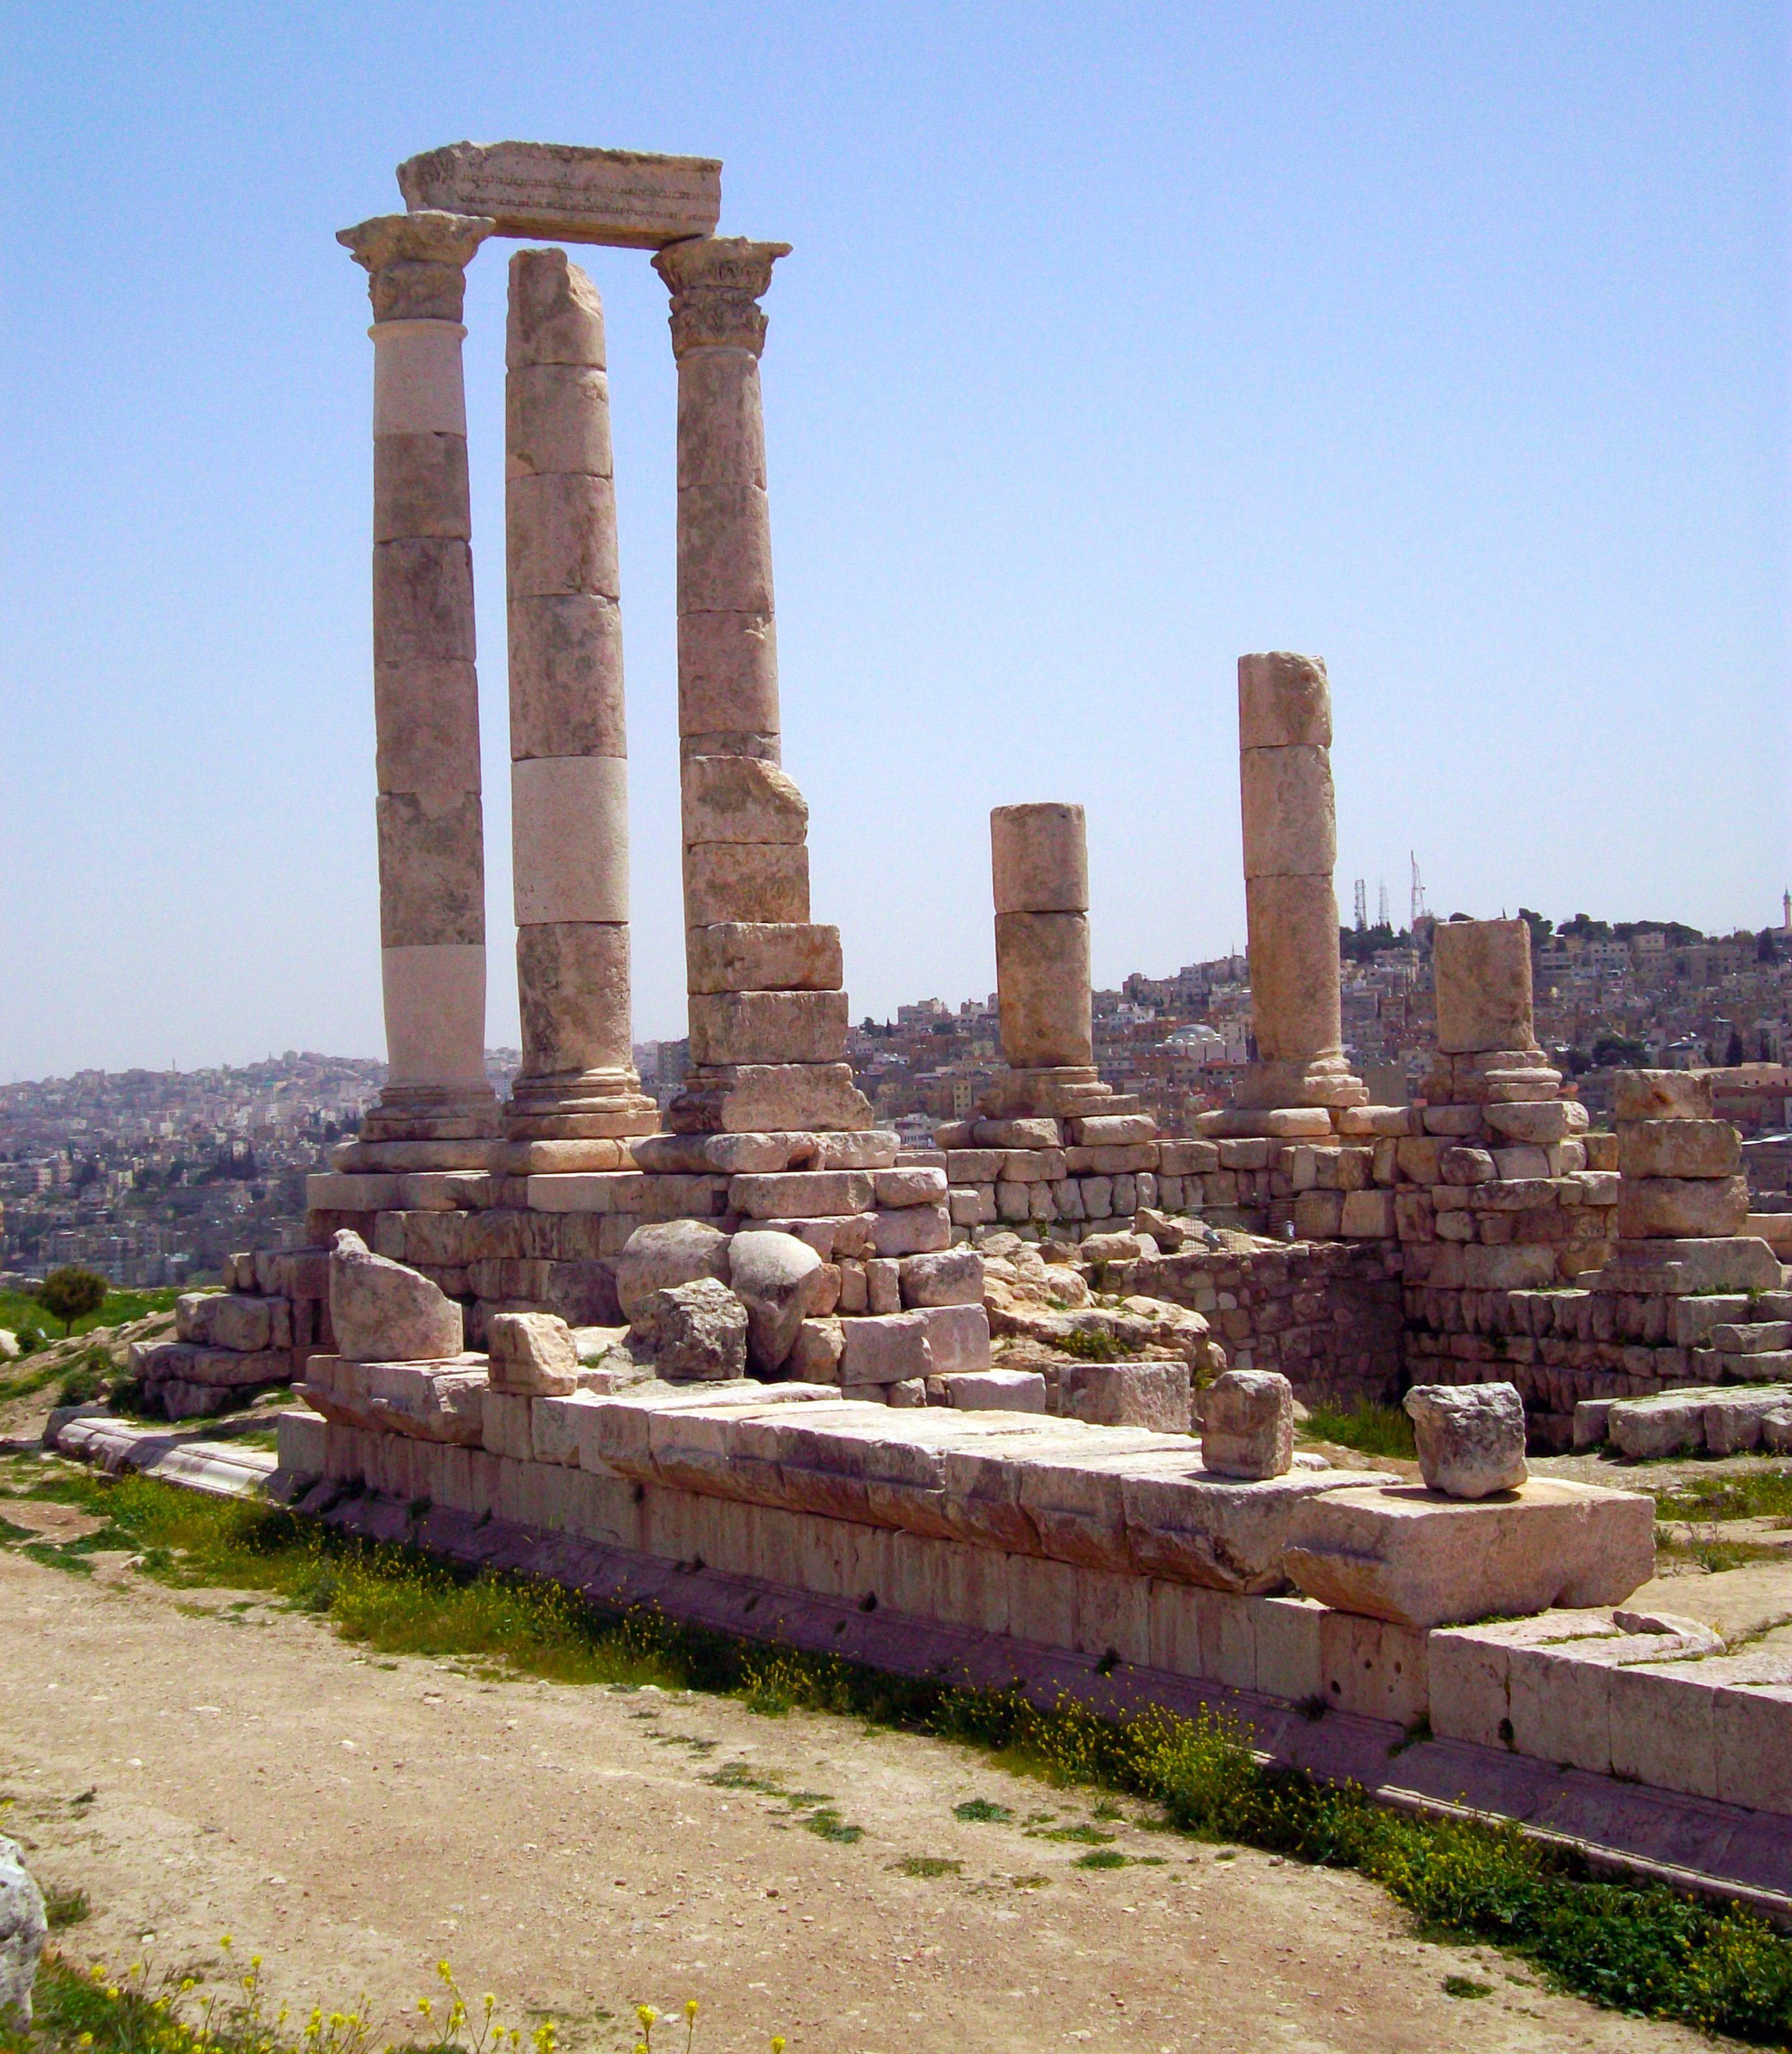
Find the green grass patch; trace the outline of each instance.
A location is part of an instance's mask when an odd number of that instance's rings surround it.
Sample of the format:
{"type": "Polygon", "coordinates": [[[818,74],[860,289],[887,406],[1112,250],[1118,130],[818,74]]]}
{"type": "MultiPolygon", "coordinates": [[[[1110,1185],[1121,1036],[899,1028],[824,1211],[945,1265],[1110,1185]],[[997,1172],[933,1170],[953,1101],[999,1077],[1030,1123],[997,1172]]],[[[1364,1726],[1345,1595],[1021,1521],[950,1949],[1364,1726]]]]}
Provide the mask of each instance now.
{"type": "Polygon", "coordinates": [[[1013,1814],[1009,1807],[977,1798],[953,1807],[953,1816],[962,1823],[1007,1823],[1012,1820],[1013,1814]]]}
{"type": "Polygon", "coordinates": [[[1352,1449],[1369,1455],[1417,1460],[1416,1442],[1412,1420],[1400,1407],[1378,1405],[1361,1399],[1349,1410],[1321,1404],[1312,1407],[1302,1431],[1304,1437],[1352,1449]]]}
{"type": "Polygon", "coordinates": [[[59,1890],[53,1888],[45,1893],[45,1910],[48,1927],[53,1933],[84,1922],[91,1914],[92,1905],[85,1889],[59,1890]]]}
{"type": "Polygon", "coordinates": [[[910,1855],[888,1865],[891,1871],[918,1879],[933,1879],[947,1876],[956,1876],[962,1872],[963,1862],[954,1859],[910,1855]]]}
{"type": "Polygon", "coordinates": [[[1484,1999],[1493,1994],[1493,1986],[1461,1975],[1452,1975],[1444,1980],[1442,1987],[1445,1993],[1453,1998],[1466,2000],[1484,1999]]]}
{"type": "Polygon", "coordinates": [[[1792,1470],[1763,1468],[1758,1473],[1737,1472],[1697,1477],[1656,1494],[1656,1517],[1696,1522],[1719,1522],[1749,1517],[1770,1518],[1792,1524],[1792,1470]]]}
{"type": "MultiPolygon", "coordinates": [[[[73,1321],[71,1332],[78,1336],[99,1327],[116,1327],[157,1313],[172,1310],[177,1298],[186,1290],[205,1287],[193,1285],[146,1290],[118,1288],[109,1289],[100,1308],[73,1321]]],[[[15,1290],[0,1291],[0,1326],[16,1332],[34,1328],[52,1342],[63,1338],[62,1323],[34,1299],[15,1290]]]]}
{"type": "MultiPolygon", "coordinates": [[[[141,1477],[107,1480],[76,1472],[58,1484],[55,1495],[90,1505],[170,1584],[229,1585],[285,1595],[375,1652],[470,1658],[554,1681],[660,1686],[727,1693],[949,1739],[1054,1785],[1145,1800],[1181,1832],[1362,1873],[1385,1887],[1428,1936],[1500,1946],[1531,1962],[1556,1985],[1596,2002],[1771,2045],[1792,2046],[1792,1942],[1745,1909],[1704,1903],[1654,1883],[1601,1880],[1567,1851],[1527,1839],[1516,1827],[1409,1815],[1376,1806],[1360,1788],[1256,1763],[1244,1729],[1209,1711],[1192,1719],[1157,1711],[1110,1722],[1068,1700],[1041,1708],[1018,1690],[980,1691],[885,1674],[835,1658],[754,1647],[640,1609],[617,1616],[556,1585],[458,1569],[403,1547],[369,1544],[273,1508],[198,1497],[141,1477]]],[[[860,1838],[830,1804],[799,1821],[827,1840],[860,1838]]],[[[1069,1840],[1098,1835],[1094,1827],[1055,1828],[1069,1840]]]]}
{"type": "Polygon", "coordinates": [[[1134,1357],[1140,1353],[1139,1345],[1124,1340],[1104,1327],[1078,1327],[1062,1336],[1048,1336],[1048,1344],[1058,1352],[1085,1361],[1104,1363],[1134,1357]]]}

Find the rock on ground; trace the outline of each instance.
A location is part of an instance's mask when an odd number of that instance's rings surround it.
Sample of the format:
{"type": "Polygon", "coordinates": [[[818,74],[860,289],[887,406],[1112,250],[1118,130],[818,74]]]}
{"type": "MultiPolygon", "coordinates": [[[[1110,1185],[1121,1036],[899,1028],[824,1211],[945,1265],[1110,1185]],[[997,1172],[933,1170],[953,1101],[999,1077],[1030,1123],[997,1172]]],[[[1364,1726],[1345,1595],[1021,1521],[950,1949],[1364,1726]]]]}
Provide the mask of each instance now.
{"type": "Polygon", "coordinates": [[[36,1883],[25,1866],[22,1852],[16,1842],[0,1836],[0,2023],[29,2026],[33,2018],[32,1992],[38,1962],[48,1930],[43,1897],[36,1883]]]}

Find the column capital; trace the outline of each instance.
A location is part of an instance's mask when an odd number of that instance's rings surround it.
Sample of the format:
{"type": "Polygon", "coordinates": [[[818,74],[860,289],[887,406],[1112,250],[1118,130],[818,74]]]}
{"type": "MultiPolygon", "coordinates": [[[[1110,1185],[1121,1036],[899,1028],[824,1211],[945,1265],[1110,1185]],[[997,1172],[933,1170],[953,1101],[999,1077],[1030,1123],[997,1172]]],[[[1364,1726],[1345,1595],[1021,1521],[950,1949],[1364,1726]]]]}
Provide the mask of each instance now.
{"type": "Polygon", "coordinates": [[[462,321],[466,266],[497,225],[493,218],[430,211],[375,217],[338,233],[337,239],[369,273],[369,289],[375,323],[405,320],[462,321]]]}
{"type": "Polygon", "coordinates": [[[788,243],[755,242],[739,238],[700,238],[672,243],[657,252],[651,261],[671,292],[670,325],[675,358],[682,359],[691,351],[706,348],[746,349],[757,358],[763,348],[768,321],[756,302],[770,285],[773,263],[791,251],[788,243]]]}

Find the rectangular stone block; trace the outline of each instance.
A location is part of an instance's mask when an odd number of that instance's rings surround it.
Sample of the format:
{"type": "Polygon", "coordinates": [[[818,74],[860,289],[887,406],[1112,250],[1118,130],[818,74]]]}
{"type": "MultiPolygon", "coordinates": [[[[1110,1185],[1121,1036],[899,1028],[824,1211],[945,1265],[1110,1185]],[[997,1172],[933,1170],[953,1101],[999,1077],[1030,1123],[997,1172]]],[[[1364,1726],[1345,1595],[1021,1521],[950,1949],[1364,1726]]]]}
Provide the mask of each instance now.
{"type": "Polygon", "coordinates": [[[831,1063],[844,1057],[849,1001],[843,991],[739,991],[692,995],[689,1000],[690,1054],[692,1063],[718,1066],[737,1064],[831,1063]]]}
{"type": "Polygon", "coordinates": [[[726,923],[808,923],[810,907],[808,850],[804,844],[705,844],[686,848],[683,860],[686,927],[703,927],[726,923]]]}
{"type": "Polygon", "coordinates": [[[692,994],[839,990],[843,982],[843,969],[839,929],[834,927],[792,923],[729,922],[686,930],[687,986],[692,994]]]}
{"type": "Polygon", "coordinates": [[[564,145],[504,142],[485,144],[461,143],[422,153],[399,167],[399,186],[409,207],[493,217],[502,236],[656,249],[671,241],[713,234],[721,214],[721,161],[564,145]]]}
{"type": "Polygon", "coordinates": [[[1299,1598],[1268,1597],[1253,1601],[1256,1690],[1297,1704],[1326,1702],[1323,1622],[1335,1616],[1311,1601],[1299,1598]]]}
{"type": "Polygon", "coordinates": [[[937,1205],[911,1205],[898,1210],[878,1211],[873,1215],[872,1235],[876,1254],[886,1258],[939,1251],[951,1245],[952,1231],[948,1207],[943,1203],[937,1205]]]}
{"type": "Polygon", "coordinates": [[[932,1355],[934,1372],[942,1374],[988,1369],[991,1359],[990,1332],[987,1313],[981,1304],[957,1304],[914,1308],[914,1316],[921,1321],[932,1355]]]}
{"type": "MultiPolygon", "coordinates": [[[[1622,1239],[1727,1237],[1739,1234],[1749,1215],[1747,1178],[1739,1175],[1718,1178],[1622,1177],[1617,1206],[1617,1231],[1622,1239]]],[[[1625,1139],[1621,1128],[1621,1158],[1625,1139]]]]}
{"type": "Polygon", "coordinates": [[[938,1206],[946,1200],[948,1185],[944,1170],[919,1167],[897,1167],[878,1171],[875,1175],[875,1203],[881,1208],[897,1209],[918,1205],[938,1206]]]}
{"type": "Polygon", "coordinates": [[[328,1428],[324,1419],[310,1411],[292,1411],[281,1413],[276,1419],[277,1461],[280,1471],[293,1477],[321,1477],[328,1474],[328,1428]]]}
{"type": "Polygon", "coordinates": [[[1638,1070],[1614,1072],[1612,1080],[1613,1117],[1618,1123],[1672,1119],[1708,1120],[1714,1116],[1711,1082],[1704,1073],[1678,1071],[1638,1070]]]}
{"type": "Polygon", "coordinates": [[[858,1170],[744,1174],[729,1180],[728,1202],[731,1209],[755,1220],[792,1218],[819,1218],[868,1211],[873,1199],[874,1173],[858,1170]]]}
{"type": "Polygon", "coordinates": [[[882,1385],[925,1376],[934,1370],[924,1315],[918,1312],[844,1318],[841,1323],[843,1348],[839,1378],[843,1387],[855,1384],[882,1385]]]}
{"type": "Polygon", "coordinates": [[[1324,1701],[1329,1708],[1393,1722],[1409,1728],[1427,1716],[1429,1706],[1425,1634],[1422,1630],[1379,1619],[1320,1608],[1319,1642],[1324,1701]]]}
{"type": "Polygon", "coordinates": [[[691,756],[681,765],[681,798],[684,843],[793,844],[804,840],[808,809],[798,788],[779,766],[756,757],[741,756],[691,756]]]}

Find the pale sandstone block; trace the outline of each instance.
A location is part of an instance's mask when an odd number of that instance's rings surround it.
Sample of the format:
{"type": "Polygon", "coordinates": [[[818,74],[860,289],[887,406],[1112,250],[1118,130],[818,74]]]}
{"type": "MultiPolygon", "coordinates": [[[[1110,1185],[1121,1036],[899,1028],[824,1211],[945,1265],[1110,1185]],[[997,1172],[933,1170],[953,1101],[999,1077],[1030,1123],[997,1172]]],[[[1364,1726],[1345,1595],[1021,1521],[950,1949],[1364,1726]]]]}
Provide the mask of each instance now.
{"type": "Polygon", "coordinates": [[[512,764],[513,874],[516,919],[519,927],[557,922],[627,923],[629,909],[628,828],[626,761],[618,757],[576,756],[528,758],[512,764]]]}
{"type": "Polygon", "coordinates": [[[934,1367],[924,1323],[918,1314],[891,1314],[843,1320],[842,1385],[885,1384],[932,1375],[934,1367]]]}
{"type": "Polygon", "coordinates": [[[1396,1234],[1393,1194],[1389,1190],[1354,1190],[1344,1194],[1338,1230],[1345,1238],[1393,1238],[1396,1234]]]}
{"type": "Polygon", "coordinates": [[[1082,1567],[1076,1570],[1073,1601],[1072,1645],[1075,1651],[1100,1659],[1112,1657],[1142,1666],[1149,1664],[1150,1655],[1149,1587],[1146,1579],[1134,1576],[1082,1567]]]}
{"type": "Polygon", "coordinates": [[[539,365],[562,365],[602,369],[606,363],[605,332],[600,297],[589,276],[558,249],[521,250],[513,254],[509,266],[505,361],[509,372],[539,365]]]}
{"type": "Polygon", "coordinates": [[[1303,1598],[1268,1597],[1253,1600],[1256,1690],[1301,1706],[1325,1702],[1325,1668],[1320,1623],[1328,1616],[1323,1608],[1303,1598]]]}
{"type": "Polygon", "coordinates": [[[998,915],[1012,913],[1086,913],[1089,905],[1085,812],[1079,805],[1048,802],[992,809],[990,815],[995,911],[998,915]]]}
{"type": "Polygon", "coordinates": [[[1602,1775],[1611,1770],[1610,1689],[1613,1669],[1605,1663],[1577,1659],[1570,1647],[1512,1648],[1509,1659],[1509,1718],[1515,1752],[1602,1775]]]}
{"type": "Polygon", "coordinates": [[[1428,1715],[1428,1701],[1426,1636],[1423,1631],[1385,1620],[1322,1608],[1318,1618],[1322,1698],[1328,1708],[1391,1722],[1409,1729],[1428,1715]]]}
{"type": "Polygon", "coordinates": [[[1546,1148],[1585,1131],[1589,1119],[1585,1108],[1573,1101],[1561,1099],[1527,1103],[1491,1104],[1483,1109],[1487,1124],[1507,1141],[1546,1148]]]}
{"type": "Polygon", "coordinates": [[[728,486],[745,483],[763,488],[766,483],[763,406],[757,362],[744,351],[690,352],[680,365],[675,474],[680,486],[728,486]]]}
{"type": "Polygon", "coordinates": [[[1447,1053],[1528,1049],[1533,1044],[1531,935],[1527,922],[1512,920],[1439,923],[1433,932],[1439,1048],[1447,1053]]]}
{"type": "Polygon", "coordinates": [[[505,476],[509,479],[553,474],[572,474],[610,478],[614,470],[607,377],[602,368],[572,364],[550,364],[511,369],[505,380],[505,476]]]}
{"type": "Polygon", "coordinates": [[[1150,1579],[1147,1587],[1149,1666],[1168,1674],[1193,1678],[1203,1677],[1199,1592],[1188,1584],[1150,1579]]]}
{"type": "Polygon", "coordinates": [[[1002,1049],[1008,1063],[1017,1068],[1089,1065],[1093,1059],[1088,922],[1085,913],[998,913],[995,923],[1002,1049]]]}
{"type": "Polygon", "coordinates": [[[1247,878],[1301,874],[1331,878],[1336,854],[1334,801],[1328,749],[1318,745],[1243,750],[1240,758],[1244,874],[1247,878]]]}
{"type": "Polygon", "coordinates": [[[1238,661],[1240,745],[1241,750],[1307,745],[1329,747],[1332,738],[1329,685],[1322,659],[1285,652],[1243,655],[1238,661]]]}
{"type": "Polygon", "coordinates": [[[561,145],[504,142],[451,144],[409,159],[398,168],[399,185],[409,207],[489,216],[502,234],[656,249],[678,238],[710,236],[720,216],[720,160],[561,145]]]}
{"type": "Polygon", "coordinates": [[[894,1259],[875,1257],[866,1261],[863,1266],[866,1277],[869,1312],[874,1316],[894,1313],[902,1310],[901,1265],[894,1259]]]}
{"type": "Polygon", "coordinates": [[[1008,1555],[1002,1558],[1006,1564],[1009,1633],[1016,1639],[1044,1647],[1068,1648],[1075,1645],[1076,1571],[1071,1564],[1020,1555],[1008,1555]]]}
{"type": "Polygon", "coordinates": [[[1201,1452],[1203,1467],[1217,1474],[1251,1480],[1284,1475],[1293,1466],[1293,1391],[1287,1379],[1275,1372],[1232,1370],[1220,1375],[1204,1393],[1201,1452]]]}
{"type": "Polygon", "coordinates": [[[873,1201],[873,1173],[858,1171],[796,1171],[735,1175],[728,1186],[729,1209],[755,1219],[821,1218],[867,1211],[873,1201]]]}
{"type": "Polygon", "coordinates": [[[556,472],[509,477],[506,483],[506,557],[508,593],[512,599],[572,593],[593,593],[616,600],[619,592],[614,485],[609,478],[584,473],[556,472]]]}
{"type": "Polygon", "coordinates": [[[375,348],[373,434],[376,441],[394,435],[437,434],[465,438],[466,431],[462,344],[466,331],[458,321],[419,320],[377,322],[371,332],[375,348]]]}
{"type": "Polygon", "coordinates": [[[624,758],[627,752],[620,611],[616,600],[595,593],[572,592],[511,599],[508,608],[511,754],[513,758],[588,756],[624,758]]]}
{"type": "Polygon", "coordinates": [[[775,624],[769,607],[753,611],[702,610],[681,606],[678,625],[680,733],[689,735],[732,733],[778,734],[780,717],[775,624]]]}
{"type": "Polygon", "coordinates": [[[686,929],[732,923],[809,923],[808,856],[804,845],[705,844],[686,848],[683,860],[686,929]]]}
{"type": "Polygon", "coordinates": [[[487,1453],[525,1464],[533,1461],[530,1396],[486,1390],[483,1406],[483,1446],[487,1453]]]}
{"type": "Polygon", "coordinates": [[[895,1166],[900,1151],[900,1138],[893,1131],[873,1128],[858,1131],[828,1133],[816,1135],[817,1167],[824,1169],[862,1169],[882,1170],[895,1166]]]}
{"type": "Polygon", "coordinates": [[[768,499],[764,488],[754,483],[730,482],[681,486],[678,496],[677,565],[679,612],[726,612],[769,615],[773,607],[772,557],[768,499]]]}
{"type": "Polygon", "coordinates": [[[1727,1120],[1689,1118],[1640,1119],[1621,1123],[1617,1135],[1619,1172],[1627,1179],[1663,1178],[1730,1178],[1739,1173],[1742,1165],[1739,1133],[1727,1120]]]}
{"type": "Polygon", "coordinates": [[[324,1420],[312,1412],[293,1411],[280,1413],[276,1420],[277,1462],[281,1473],[296,1477],[321,1477],[327,1474],[328,1428],[324,1420]]]}
{"type": "Polygon", "coordinates": [[[705,843],[800,843],[805,836],[808,809],[796,785],[777,766],[755,757],[740,756],[696,756],[686,758],[680,769],[683,838],[686,844],[705,843]]]}
{"type": "Polygon", "coordinates": [[[1639,1070],[1613,1072],[1612,1080],[1613,1119],[1619,1123],[1677,1119],[1708,1120],[1713,1117],[1714,1109],[1709,1077],[1702,1072],[1639,1070]]]}
{"type": "Polygon", "coordinates": [[[1616,1667],[1609,1674],[1607,1710],[1613,1774],[1651,1787],[1709,1799],[1718,1796],[1716,1718],[1719,1688],[1699,1674],[1699,1664],[1673,1668],[1641,1665],[1616,1667]]]}
{"type": "Polygon", "coordinates": [[[386,948],[483,943],[482,809],[477,792],[379,794],[375,801],[380,893],[381,941],[386,948]]]}
{"type": "Polygon", "coordinates": [[[693,1063],[718,1065],[784,1062],[830,1063],[844,1056],[849,1003],[846,994],[836,991],[764,991],[692,994],[689,998],[690,1051],[693,1063]]]}
{"type": "Polygon", "coordinates": [[[981,1304],[953,1304],[915,1308],[914,1316],[922,1321],[937,1375],[950,1375],[988,1369],[991,1362],[990,1331],[986,1312],[981,1304]]]}
{"type": "Polygon", "coordinates": [[[470,537],[466,445],[463,436],[452,435],[417,434],[384,435],[375,441],[374,472],[374,539],[376,544],[412,538],[450,537],[466,541],[470,537]]]}
{"type": "Polygon", "coordinates": [[[472,662],[433,663],[419,660],[375,667],[375,682],[377,789],[385,793],[477,792],[480,786],[477,680],[472,662]]]}
{"type": "Polygon", "coordinates": [[[1253,1599],[1205,1588],[1195,1593],[1199,1615],[1202,1674],[1231,1689],[1253,1690],[1257,1687],[1256,1633],[1259,1607],[1253,1599]]]}
{"type": "Polygon", "coordinates": [[[944,1171],[929,1168],[893,1168],[878,1171],[875,1175],[875,1203],[880,1207],[896,1208],[922,1204],[937,1206],[946,1201],[948,1182],[944,1171]]]}
{"type": "Polygon", "coordinates": [[[391,541],[375,545],[373,553],[373,656],[376,666],[422,663],[473,663],[476,654],[471,559],[467,543],[458,539],[432,537],[391,541]]]}
{"type": "Polygon", "coordinates": [[[518,927],[517,955],[525,1057],[524,1077],[611,1068],[631,1070],[630,931],[625,923],[554,923],[518,927]]]}
{"type": "Polygon", "coordinates": [[[1621,1178],[1617,1209],[1617,1231],[1625,1240],[1680,1238],[1707,1238],[1739,1235],[1748,1216],[1748,1190],[1745,1176],[1710,1178],[1654,1177],[1621,1178]]]}
{"type": "Polygon", "coordinates": [[[912,1205],[898,1210],[878,1211],[873,1215],[873,1243],[879,1257],[891,1257],[940,1251],[952,1245],[951,1222],[945,1203],[935,1205],[912,1205]]]}
{"type": "MultiPolygon", "coordinates": [[[[872,1109],[856,1088],[849,1064],[786,1063],[733,1065],[727,1083],[706,1086],[692,1108],[707,1131],[801,1131],[807,1132],[865,1131],[870,1125],[872,1109]]],[[[684,1116],[675,1108],[674,1125],[684,1116]]]]}
{"type": "Polygon", "coordinates": [[[910,1257],[898,1264],[902,1300],[909,1308],[967,1305],[980,1307],[983,1302],[984,1277],[983,1257],[969,1247],[910,1257]]]}
{"type": "Polygon", "coordinates": [[[1260,1059],[1298,1061],[1338,1050],[1341,1041],[1341,1010],[1338,986],[1338,923],[1335,895],[1330,876],[1260,876],[1246,883],[1248,944],[1255,1033],[1260,1059]]]}

